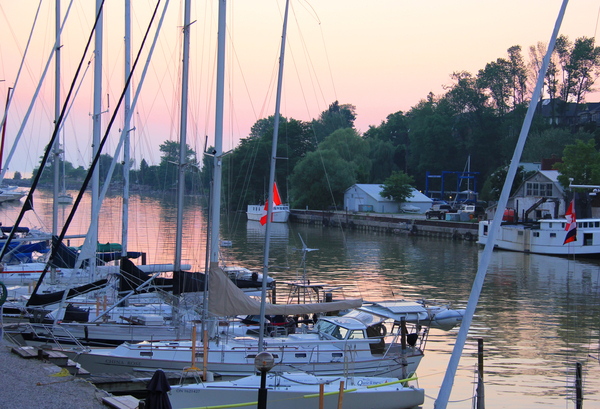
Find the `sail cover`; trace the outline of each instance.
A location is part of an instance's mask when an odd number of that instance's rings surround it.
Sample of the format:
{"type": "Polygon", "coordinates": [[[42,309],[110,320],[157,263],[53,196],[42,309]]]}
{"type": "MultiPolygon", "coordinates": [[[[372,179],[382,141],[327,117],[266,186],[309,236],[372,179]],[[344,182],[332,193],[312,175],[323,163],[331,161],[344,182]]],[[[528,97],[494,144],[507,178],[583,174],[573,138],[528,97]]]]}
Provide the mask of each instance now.
{"type": "MultiPolygon", "coordinates": [[[[215,316],[256,315],[260,314],[260,301],[259,301],[248,296],[233,283],[220,269],[210,272],[209,283],[209,313],[215,316]]],[[[362,299],[349,299],[341,301],[324,303],[298,304],[272,304],[266,303],[265,315],[297,315],[336,311],[348,309],[357,308],[362,305],[362,299]]]]}

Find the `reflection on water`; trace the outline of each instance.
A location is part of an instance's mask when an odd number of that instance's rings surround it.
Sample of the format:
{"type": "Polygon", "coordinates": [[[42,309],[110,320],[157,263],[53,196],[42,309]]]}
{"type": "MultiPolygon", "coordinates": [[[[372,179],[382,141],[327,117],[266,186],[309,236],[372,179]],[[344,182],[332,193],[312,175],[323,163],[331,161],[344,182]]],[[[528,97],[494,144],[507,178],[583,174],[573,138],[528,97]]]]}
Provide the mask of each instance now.
{"type": "MultiPolygon", "coordinates": [[[[599,316],[599,278],[600,264],[596,261],[571,261],[561,258],[498,251],[494,253],[452,392],[450,407],[465,408],[471,403],[463,401],[473,395],[473,369],[476,364],[477,338],[484,338],[486,408],[532,408],[554,406],[573,407],[573,390],[568,388],[574,381],[572,374],[576,362],[583,363],[585,407],[600,407],[599,316]]],[[[403,235],[395,236],[295,224],[273,224],[270,258],[270,273],[279,281],[296,278],[302,254],[299,233],[308,247],[319,249],[308,254],[306,260],[307,275],[312,280],[344,286],[346,296],[368,299],[397,298],[424,298],[446,300],[459,307],[464,307],[468,299],[481,251],[474,243],[403,235]]],[[[129,250],[147,252],[149,263],[173,261],[175,237],[175,202],[171,199],[133,196],[130,202],[129,250]]],[[[262,270],[265,227],[256,222],[231,223],[225,218],[221,229],[223,238],[233,242],[233,247],[221,249],[223,260],[258,270],[262,270]]],[[[419,368],[420,386],[424,387],[428,397],[436,397],[452,350],[456,332],[432,330],[424,359],[419,368]]],[[[183,262],[192,264],[195,270],[203,270],[206,250],[206,222],[203,216],[205,199],[188,197],[185,204],[183,262]]],[[[120,241],[121,198],[114,196],[107,199],[100,218],[100,241],[120,241]]],[[[50,225],[51,204],[45,192],[35,197],[37,217],[29,217],[29,226],[50,225]]],[[[85,232],[89,223],[89,201],[85,201],[84,212],[78,217],[70,234],[85,232]]],[[[2,205],[2,223],[7,226],[20,209],[2,205]]],[[[433,400],[427,397],[423,408],[433,408],[433,400]]]]}

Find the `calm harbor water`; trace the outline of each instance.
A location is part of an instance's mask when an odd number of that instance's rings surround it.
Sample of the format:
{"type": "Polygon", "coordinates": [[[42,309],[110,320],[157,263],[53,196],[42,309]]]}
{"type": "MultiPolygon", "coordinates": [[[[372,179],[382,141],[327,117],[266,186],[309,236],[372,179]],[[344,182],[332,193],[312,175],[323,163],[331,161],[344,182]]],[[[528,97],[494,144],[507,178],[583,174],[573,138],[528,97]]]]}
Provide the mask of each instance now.
{"type": "MultiPolygon", "coordinates": [[[[485,351],[485,391],[487,408],[512,408],[573,407],[575,362],[582,362],[584,375],[584,407],[600,407],[600,262],[577,260],[497,251],[494,254],[455,381],[449,407],[463,408],[472,406],[470,399],[474,394],[474,369],[477,363],[477,338],[483,338],[485,351]]],[[[394,236],[296,224],[273,224],[270,258],[270,274],[280,282],[300,276],[301,236],[308,247],[317,249],[306,256],[306,274],[309,279],[342,287],[346,297],[361,297],[367,300],[398,298],[421,298],[446,300],[457,307],[466,307],[481,251],[475,243],[426,237],[394,236]]],[[[128,250],[147,252],[147,263],[168,263],[173,261],[175,242],[175,201],[166,197],[132,195],[130,202],[128,250]]],[[[222,239],[233,241],[232,247],[222,249],[222,257],[225,263],[240,264],[252,269],[262,269],[265,228],[239,214],[222,220],[222,239]]],[[[420,386],[425,388],[427,397],[423,408],[433,408],[452,350],[457,330],[446,332],[432,329],[424,358],[418,372],[420,386]]],[[[183,263],[190,263],[197,272],[204,269],[206,246],[205,199],[197,197],[187,197],[185,206],[183,263]]],[[[116,194],[105,201],[100,218],[99,242],[121,242],[121,198],[116,194]]],[[[35,198],[35,213],[29,212],[22,225],[50,230],[52,210],[49,192],[39,192],[35,198]]],[[[86,232],[90,216],[88,197],[67,234],[86,232]]],[[[2,204],[0,220],[5,226],[11,224],[20,209],[18,205],[2,204]]],[[[60,225],[69,213],[70,205],[59,210],[60,225]]]]}

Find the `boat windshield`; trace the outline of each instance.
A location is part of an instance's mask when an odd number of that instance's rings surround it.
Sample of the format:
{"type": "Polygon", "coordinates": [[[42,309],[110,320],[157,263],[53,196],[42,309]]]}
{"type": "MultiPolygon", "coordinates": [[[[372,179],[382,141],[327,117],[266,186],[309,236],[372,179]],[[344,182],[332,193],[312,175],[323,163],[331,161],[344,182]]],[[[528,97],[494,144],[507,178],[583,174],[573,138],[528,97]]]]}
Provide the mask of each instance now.
{"type": "Polygon", "coordinates": [[[316,330],[320,333],[329,335],[337,339],[344,340],[349,331],[345,328],[328,321],[320,320],[316,325],[316,330]]]}

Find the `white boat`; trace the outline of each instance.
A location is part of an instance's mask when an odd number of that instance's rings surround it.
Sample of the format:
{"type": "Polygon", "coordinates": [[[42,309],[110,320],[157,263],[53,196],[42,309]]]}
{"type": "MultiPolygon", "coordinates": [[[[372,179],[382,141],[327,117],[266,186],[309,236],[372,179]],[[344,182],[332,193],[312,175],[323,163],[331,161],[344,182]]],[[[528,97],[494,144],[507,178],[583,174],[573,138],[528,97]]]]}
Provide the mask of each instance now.
{"type": "MultiPolygon", "coordinates": [[[[564,244],[567,232],[565,228],[567,223],[566,219],[543,219],[536,222],[510,224],[506,223],[501,225],[499,233],[495,241],[495,248],[528,253],[565,256],[571,255],[584,256],[600,256],[600,219],[577,219],[577,239],[570,243],[564,244]]],[[[487,243],[488,232],[491,227],[492,221],[479,221],[478,242],[481,246],[487,243]]]]}
{"type": "MultiPolygon", "coordinates": [[[[282,205],[273,206],[272,221],[274,223],[285,223],[288,221],[290,212],[289,209],[289,205],[285,204],[280,204],[282,205]]],[[[264,209],[265,205],[248,205],[247,214],[248,220],[259,221],[264,215],[264,209]]]]}
{"type": "MultiPolygon", "coordinates": [[[[349,362],[353,373],[358,376],[380,376],[405,377],[415,372],[422,358],[430,326],[447,330],[460,323],[464,312],[449,309],[445,306],[428,306],[419,302],[405,301],[390,301],[377,303],[369,303],[343,316],[321,316],[312,329],[304,324],[269,328],[263,343],[265,351],[273,355],[280,371],[306,371],[322,376],[338,375],[348,369],[349,362]],[[406,337],[402,339],[400,323],[404,320],[407,326],[406,337]]],[[[164,370],[182,370],[191,364],[192,341],[125,343],[113,349],[94,348],[82,353],[65,352],[91,373],[110,373],[164,370]]],[[[225,376],[235,377],[248,376],[255,372],[254,359],[259,351],[255,325],[230,324],[222,320],[208,343],[207,370],[225,376]]],[[[352,303],[331,303],[296,305],[271,305],[267,306],[284,310],[296,307],[305,311],[319,310],[319,306],[335,305],[339,309],[352,303]]],[[[198,361],[204,358],[201,341],[197,341],[196,356],[198,361]]],[[[231,293],[227,290],[221,293],[224,300],[231,300],[231,293]]],[[[223,276],[222,283],[235,287],[235,292],[242,292],[223,276]]],[[[256,305],[250,305],[248,312],[258,314],[256,305]]],[[[211,281],[219,281],[218,276],[213,274],[211,281]]]]}
{"type": "MultiPolygon", "coordinates": [[[[340,391],[340,383],[344,381],[342,401],[344,409],[396,409],[411,408],[424,403],[424,389],[404,385],[397,378],[363,377],[317,376],[299,372],[285,373],[268,373],[266,378],[267,404],[270,409],[305,409],[309,407],[318,407],[320,384],[324,384],[324,407],[329,408],[337,407],[340,391]]],[[[255,407],[261,379],[257,374],[234,381],[208,382],[190,385],[173,386],[168,393],[171,405],[174,409],[196,407],[200,404],[204,406],[236,405],[241,406],[246,402],[248,407],[255,407]]]]}
{"type": "Polygon", "coordinates": [[[27,195],[27,193],[22,191],[10,190],[3,189],[1,190],[0,191],[0,204],[1,202],[12,201],[18,201],[23,197],[27,195]]]}

